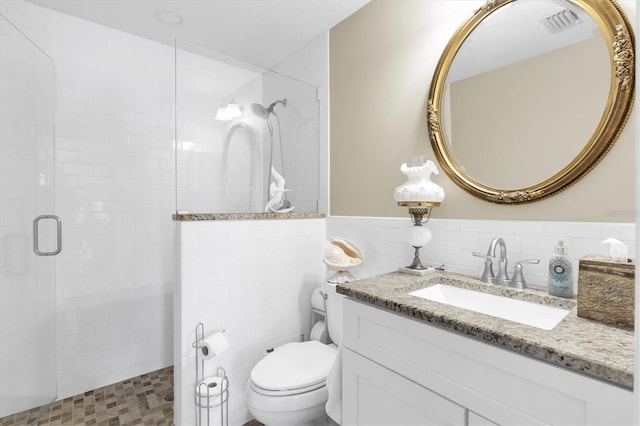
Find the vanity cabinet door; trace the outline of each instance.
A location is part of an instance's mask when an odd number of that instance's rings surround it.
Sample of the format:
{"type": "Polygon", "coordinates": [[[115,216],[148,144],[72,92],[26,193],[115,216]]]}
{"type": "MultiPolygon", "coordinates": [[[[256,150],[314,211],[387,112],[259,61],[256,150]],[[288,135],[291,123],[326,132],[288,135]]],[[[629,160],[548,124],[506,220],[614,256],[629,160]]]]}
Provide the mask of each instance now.
{"type": "Polygon", "coordinates": [[[456,404],[436,393],[350,350],[345,348],[343,355],[343,425],[364,425],[371,426],[406,425],[437,426],[466,424],[466,409],[456,404]]]}

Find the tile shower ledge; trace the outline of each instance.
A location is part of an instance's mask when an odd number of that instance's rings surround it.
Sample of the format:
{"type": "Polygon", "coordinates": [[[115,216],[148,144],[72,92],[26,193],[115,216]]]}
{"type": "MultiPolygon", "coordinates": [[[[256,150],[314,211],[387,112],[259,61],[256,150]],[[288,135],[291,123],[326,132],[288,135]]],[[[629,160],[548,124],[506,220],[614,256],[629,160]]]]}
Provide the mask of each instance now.
{"type": "Polygon", "coordinates": [[[541,360],[628,388],[633,389],[634,349],[634,332],[613,327],[578,317],[575,299],[564,299],[551,296],[542,291],[533,289],[518,291],[484,283],[464,275],[447,272],[438,272],[423,277],[394,272],[356,281],[338,286],[337,292],[356,299],[415,319],[541,360]],[[507,295],[513,298],[538,302],[571,310],[568,314],[554,329],[549,331],[443,304],[408,295],[412,291],[433,285],[437,283],[484,291],[488,293],[507,295]]]}
{"type": "Polygon", "coordinates": [[[326,218],[326,213],[301,213],[291,212],[289,213],[182,213],[174,215],[174,220],[181,221],[203,221],[226,220],[263,220],[276,219],[280,220],[285,219],[307,219],[326,218]]]}

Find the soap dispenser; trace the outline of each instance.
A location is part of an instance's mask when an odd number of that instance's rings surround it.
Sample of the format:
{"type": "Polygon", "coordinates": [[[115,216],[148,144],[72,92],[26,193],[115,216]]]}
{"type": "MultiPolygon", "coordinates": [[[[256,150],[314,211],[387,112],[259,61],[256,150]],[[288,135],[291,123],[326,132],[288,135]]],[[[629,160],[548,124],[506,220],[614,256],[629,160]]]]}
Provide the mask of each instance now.
{"type": "Polygon", "coordinates": [[[555,248],[555,256],[551,258],[549,262],[548,283],[548,290],[550,295],[568,298],[573,297],[573,268],[568,256],[568,251],[563,241],[559,241],[557,246],[555,248]]]}

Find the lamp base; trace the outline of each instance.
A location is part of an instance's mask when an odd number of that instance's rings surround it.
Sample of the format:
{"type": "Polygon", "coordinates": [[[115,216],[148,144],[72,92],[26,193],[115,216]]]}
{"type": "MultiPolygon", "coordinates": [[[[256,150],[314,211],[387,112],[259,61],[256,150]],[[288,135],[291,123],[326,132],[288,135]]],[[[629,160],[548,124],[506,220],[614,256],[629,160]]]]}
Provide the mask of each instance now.
{"type": "Polygon", "coordinates": [[[402,267],[398,269],[399,272],[404,273],[415,275],[422,276],[432,273],[436,271],[436,269],[432,267],[427,267],[423,269],[414,269],[407,267],[402,267]]]}

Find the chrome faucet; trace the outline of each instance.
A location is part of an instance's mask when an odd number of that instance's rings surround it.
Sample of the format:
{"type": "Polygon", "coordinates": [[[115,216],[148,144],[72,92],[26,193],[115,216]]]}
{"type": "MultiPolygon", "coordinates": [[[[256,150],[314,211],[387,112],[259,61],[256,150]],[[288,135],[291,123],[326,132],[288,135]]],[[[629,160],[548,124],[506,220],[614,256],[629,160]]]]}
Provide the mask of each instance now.
{"type": "Polygon", "coordinates": [[[540,259],[529,259],[521,260],[515,264],[513,277],[510,279],[508,275],[507,268],[508,261],[506,244],[502,237],[496,237],[491,242],[486,255],[478,252],[472,252],[473,256],[485,258],[485,264],[483,273],[480,279],[482,282],[489,283],[511,287],[520,290],[528,288],[523,274],[523,263],[539,264],[540,259]],[[493,263],[496,259],[496,247],[500,250],[498,261],[498,275],[494,274],[493,263]]]}
{"type": "Polygon", "coordinates": [[[510,282],[507,272],[507,250],[505,241],[502,238],[498,237],[492,240],[489,248],[488,252],[491,251],[491,255],[495,260],[495,255],[496,245],[500,250],[500,256],[498,260],[498,273],[495,279],[495,283],[501,285],[508,285],[510,282]]]}
{"type": "Polygon", "coordinates": [[[481,280],[482,282],[498,284],[499,285],[509,285],[510,281],[507,272],[507,266],[508,262],[507,257],[507,250],[505,241],[500,237],[496,237],[491,242],[486,255],[476,252],[471,253],[475,256],[485,258],[485,265],[481,280]],[[493,262],[496,258],[496,247],[500,248],[500,254],[498,260],[498,274],[496,275],[493,269],[493,262]]]}

